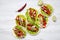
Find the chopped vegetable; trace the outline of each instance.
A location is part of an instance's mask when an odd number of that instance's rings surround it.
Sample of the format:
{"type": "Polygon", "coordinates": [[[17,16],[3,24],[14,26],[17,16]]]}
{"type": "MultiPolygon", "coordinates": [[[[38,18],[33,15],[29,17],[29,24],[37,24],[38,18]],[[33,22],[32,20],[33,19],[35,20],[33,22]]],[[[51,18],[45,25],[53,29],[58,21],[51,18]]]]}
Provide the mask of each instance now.
{"type": "Polygon", "coordinates": [[[56,16],[52,16],[52,21],[55,22],[56,22],[56,16]]]}

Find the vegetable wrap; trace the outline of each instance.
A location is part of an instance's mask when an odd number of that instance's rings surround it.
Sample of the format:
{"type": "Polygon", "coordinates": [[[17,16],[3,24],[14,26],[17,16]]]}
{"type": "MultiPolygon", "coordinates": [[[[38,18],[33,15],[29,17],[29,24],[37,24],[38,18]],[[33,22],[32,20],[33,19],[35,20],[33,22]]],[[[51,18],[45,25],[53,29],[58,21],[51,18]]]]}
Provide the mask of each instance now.
{"type": "Polygon", "coordinates": [[[32,24],[35,24],[35,20],[36,22],[38,18],[38,14],[37,10],[36,10],[33,8],[29,8],[26,13],[27,20],[32,24]]]}
{"type": "Polygon", "coordinates": [[[21,26],[26,27],[26,19],[24,15],[17,15],[16,20],[16,24],[21,26]]]}
{"type": "Polygon", "coordinates": [[[52,6],[49,4],[45,4],[41,6],[41,12],[44,16],[48,17],[52,14],[53,10],[52,6]]]}
{"type": "Polygon", "coordinates": [[[26,35],[25,29],[24,31],[23,28],[20,26],[15,26],[13,29],[13,31],[14,35],[18,38],[24,38],[26,35]]]}
{"type": "Polygon", "coordinates": [[[38,14],[38,21],[35,23],[39,26],[41,27],[39,28],[45,28],[47,24],[48,20],[48,17],[45,16],[41,14],[38,14]]]}

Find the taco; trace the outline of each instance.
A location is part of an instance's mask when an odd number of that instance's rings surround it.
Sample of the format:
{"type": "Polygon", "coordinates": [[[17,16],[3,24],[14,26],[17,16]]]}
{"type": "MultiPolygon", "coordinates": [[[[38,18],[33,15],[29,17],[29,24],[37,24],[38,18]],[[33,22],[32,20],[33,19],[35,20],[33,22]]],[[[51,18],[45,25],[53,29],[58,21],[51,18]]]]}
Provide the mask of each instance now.
{"type": "Polygon", "coordinates": [[[16,18],[16,24],[21,26],[26,27],[26,19],[24,15],[18,15],[16,18]]]}
{"type": "Polygon", "coordinates": [[[13,31],[14,35],[18,38],[24,38],[26,36],[26,32],[23,30],[21,26],[15,26],[13,29],[13,31]]]}
{"type": "Polygon", "coordinates": [[[39,29],[40,28],[35,25],[28,23],[27,25],[27,29],[28,33],[32,34],[30,35],[34,35],[38,34],[39,29]]]}
{"type": "Polygon", "coordinates": [[[52,14],[53,10],[52,6],[48,4],[45,4],[41,6],[41,12],[44,16],[48,17],[52,14]]]}
{"type": "Polygon", "coordinates": [[[33,23],[37,20],[38,14],[37,10],[36,10],[33,8],[29,8],[26,13],[27,20],[32,24],[35,24],[33,23]]]}
{"type": "Polygon", "coordinates": [[[41,14],[39,14],[38,17],[38,23],[37,23],[41,28],[45,28],[47,24],[48,21],[48,17],[44,16],[41,14]]]}

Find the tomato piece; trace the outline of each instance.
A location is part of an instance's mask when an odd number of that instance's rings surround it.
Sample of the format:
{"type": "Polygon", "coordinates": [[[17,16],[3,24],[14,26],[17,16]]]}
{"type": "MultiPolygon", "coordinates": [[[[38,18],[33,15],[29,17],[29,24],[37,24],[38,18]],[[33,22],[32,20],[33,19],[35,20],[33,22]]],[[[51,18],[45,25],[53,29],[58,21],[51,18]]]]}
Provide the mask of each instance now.
{"type": "Polygon", "coordinates": [[[26,25],[28,26],[32,26],[34,25],[28,24],[26,25]]]}
{"type": "Polygon", "coordinates": [[[45,17],[41,14],[39,14],[38,17],[45,17]]]}
{"type": "Polygon", "coordinates": [[[29,26],[26,28],[29,30],[31,30],[31,27],[29,26]]]}
{"type": "Polygon", "coordinates": [[[45,28],[47,23],[46,24],[46,20],[43,20],[43,28],[45,28]]]}

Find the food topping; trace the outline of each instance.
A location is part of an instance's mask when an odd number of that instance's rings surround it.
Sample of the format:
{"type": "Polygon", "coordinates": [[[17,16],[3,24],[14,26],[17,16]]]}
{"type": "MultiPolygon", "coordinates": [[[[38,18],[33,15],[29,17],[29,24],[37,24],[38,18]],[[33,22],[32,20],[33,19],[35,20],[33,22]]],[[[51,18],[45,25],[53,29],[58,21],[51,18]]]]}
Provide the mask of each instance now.
{"type": "Polygon", "coordinates": [[[35,20],[36,14],[36,10],[35,10],[31,8],[29,8],[29,13],[31,18],[35,20]]]}
{"type": "Polygon", "coordinates": [[[25,8],[27,4],[25,2],[24,6],[23,6],[17,11],[20,12],[25,8]]]}
{"type": "Polygon", "coordinates": [[[53,22],[56,22],[56,16],[53,16],[52,19],[53,22]]]}
{"type": "Polygon", "coordinates": [[[46,18],[45,20],[46,17],[41,14],[39,14],[38,17],[40,19],[40,23],[41,23],[43,28],[45,28],[47,23],[46,22],[46,18]]]}
{"type": "Polygon", "coordinates": [[[30,24],[27,24],[27,29],[31,31],[36,32],[38,31],[38,28],[30,24]]]}
{"type": "Polygon", "coordinates": [[[24,32],[23,31],[18,29],[19,28],[15,28],[14,30],[13,28],[14,32],[18,38],[24,38],[24,32]]]}
{"type": "Polygon", "coordinates": [[[45,5],[41,7],[42,10],[49,15],[51,14],[50,10],[46,7],[48,6],[45,6],[45,5]]]}

